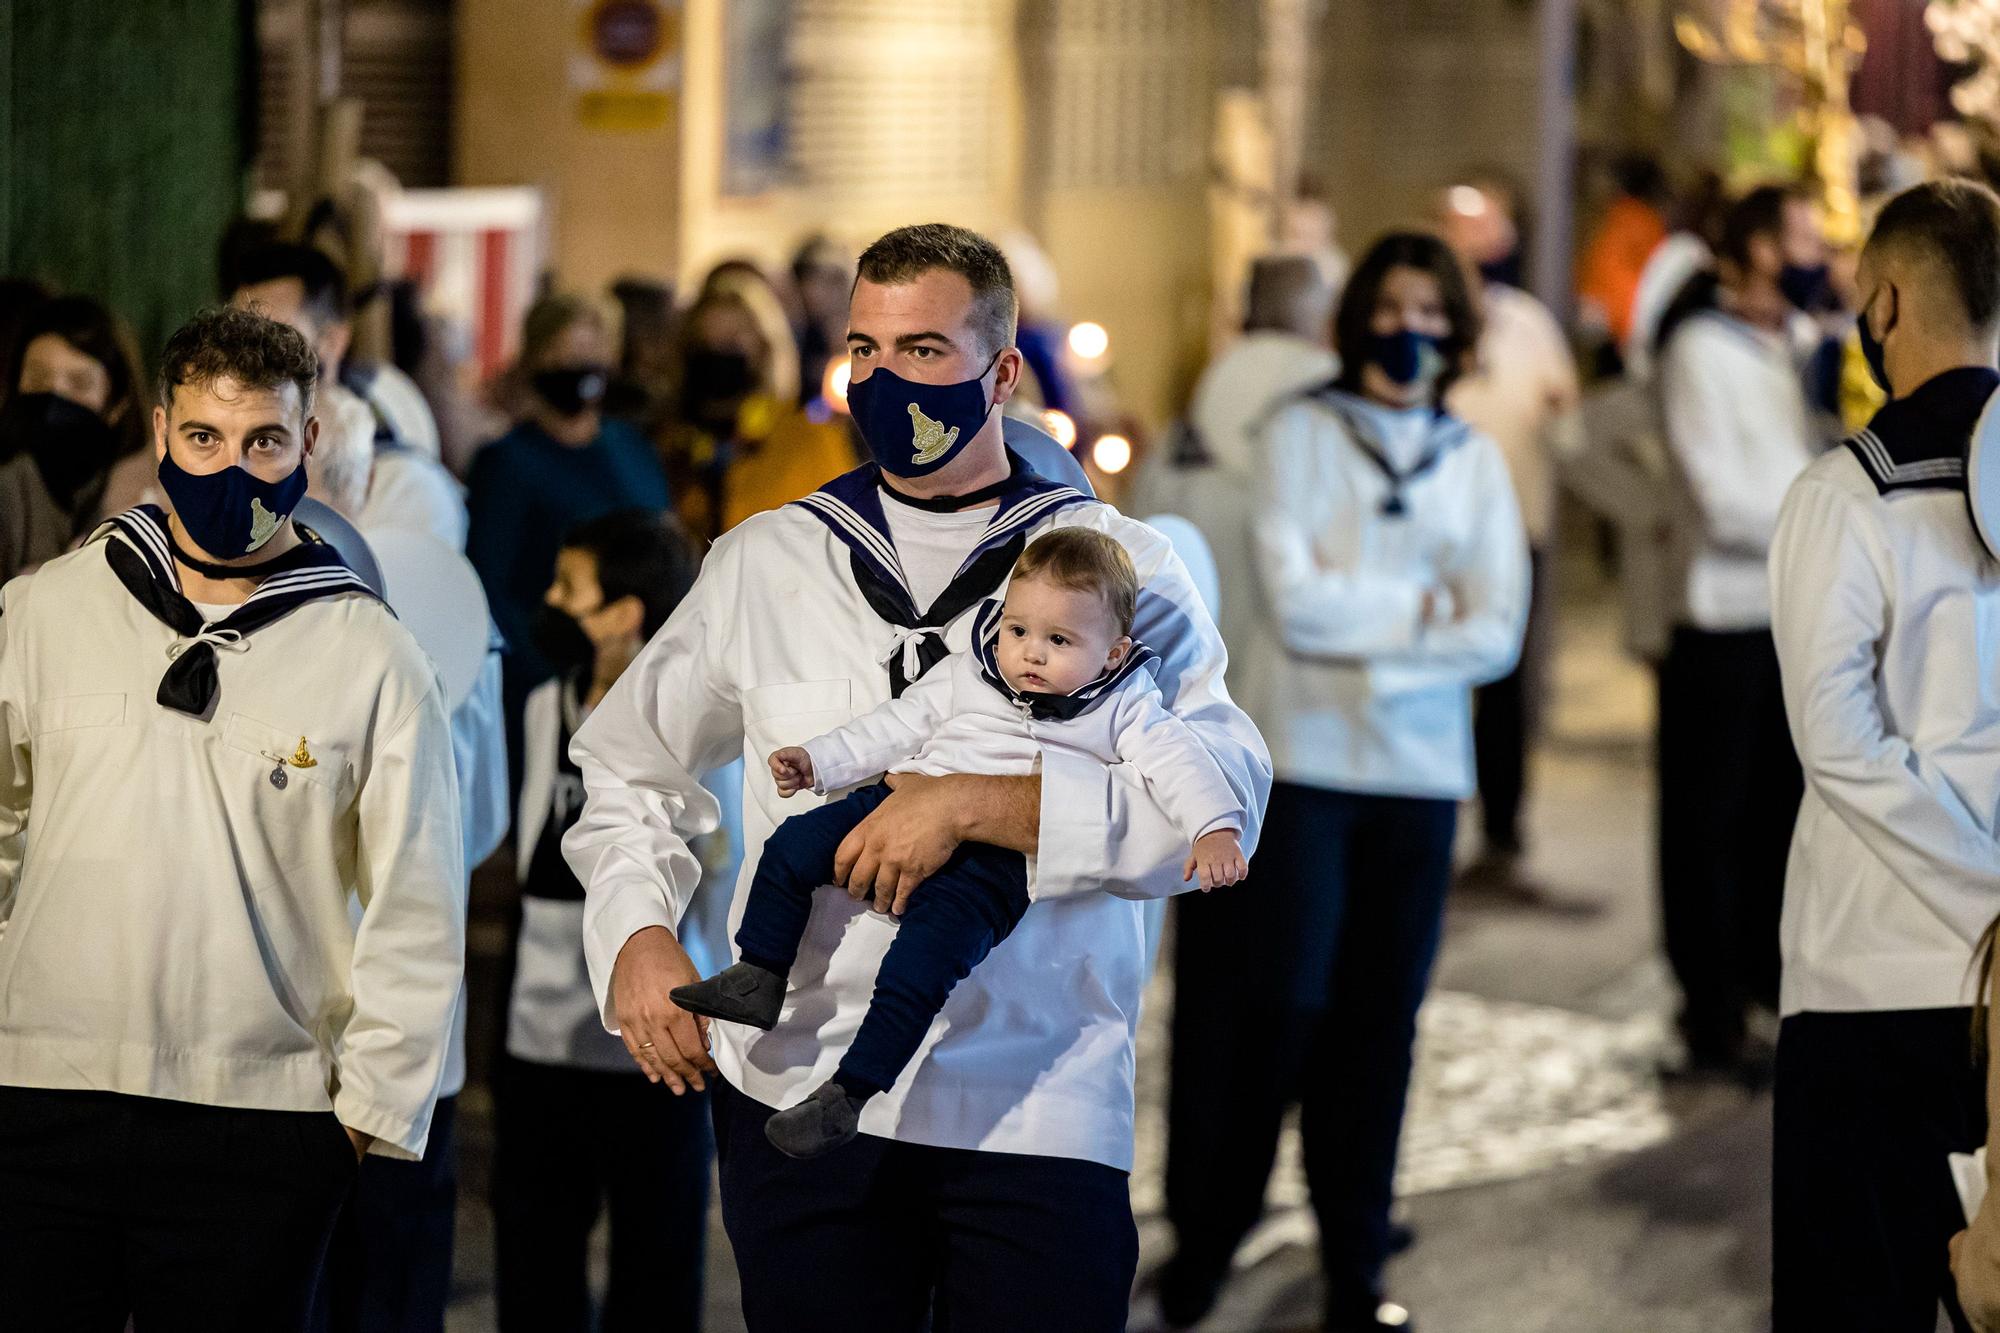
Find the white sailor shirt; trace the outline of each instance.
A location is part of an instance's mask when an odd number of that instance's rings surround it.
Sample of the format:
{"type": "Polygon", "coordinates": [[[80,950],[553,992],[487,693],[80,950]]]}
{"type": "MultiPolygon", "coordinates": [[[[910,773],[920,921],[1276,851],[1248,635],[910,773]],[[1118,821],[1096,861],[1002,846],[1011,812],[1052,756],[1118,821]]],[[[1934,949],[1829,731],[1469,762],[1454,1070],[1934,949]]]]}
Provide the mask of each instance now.
{"type": "Polygon", "coordinates": [[[140,554],[151,578],[178,590],[158,511],[136,510],[115,520],[91,543],[8,585],[0,596],[0,1085],[115,1092],[228,1107],[334,1112],[345,1125],[376,1137],[376,1154],[416,1159],[425,1147],[462,972],[465,888],[452,742],[442,688],[422,649],[378,599],[340,566],[269,577],[257,598],[321,591],[237,640],[209,625],[199,637],[216,657],[207,717],[162,705],[163,672],[199,649],[143,606],[108,563],[110,543],[140,554]],[[358,932],[347,915],[352,895],[363,903],[358,932]]]}
{"type": "Polygon", "coordinates": [[[1782,925],[1781,1012],[1888,1010],[1949,1007],[1973,1002],[1973,945],[2000,911],[2000,568],[1979,543],[1966,507],[1962,450],[2000,375],[1984,367],[1948,371],[1878,412],[1870,427],[1813,464],[1792,488],[1779,519],[1769,565],[1773,623],[1788,718],[1806,781],[1787,868],[1782,925]]]}
{"type": "MultiPolygon", "coordinates": [[[[586,955],[608,1028],[618,1026],[607,986],[619,950],[638,929],[676,926],[700,882],[701,868],[686,840],[715,826],[716,804],[694,776],[742,756],[745,857],[730,917],[735,928],[764,839],[801,801],[780,801],[765,764],[769,752],[847,723],[972,639],[972,608],[1001,592],[1021,542],[1055,525],[1086,525],[1117,537],[1131,555],[1142,584],[1134,633],[1158,652],[1161,697],[1210,752],[1246,813],[1245,851],[1253,850],[1271,773],[1262,740],[1223,686],[1224,647],[1166,538],[1075,491],[1036,479],[1017,459],[1017,487],[1004,496],[954,586],[926,614],[913,616],[886,531],[874,469],[864,467],[795,504],[752,517],[716,542],[690,595],[580,729],[572,750],[586,783],[586,805],[564,848],[586,891],[586,955]]],[[[1051,748],[1043,753],[1039,855],[1029,861],[1031,911],[1010,942],[957,987],[896,1086],[865,1108],[862,1132],[912,1143],[1131,1164],[1136,1020],[1146,964],[1141,900],[1183,891],[1186,839],[1134,769],[1051,748]]],[[[722,1024],[711,1031],[722,1077],[764,1105],[790,1106],[830,1077],[865,1013],[895,922],[838,893],[817,900],[793,978],[795,1005],[809,1005],[817,1020],[765,1033],[722,1024]]]]}

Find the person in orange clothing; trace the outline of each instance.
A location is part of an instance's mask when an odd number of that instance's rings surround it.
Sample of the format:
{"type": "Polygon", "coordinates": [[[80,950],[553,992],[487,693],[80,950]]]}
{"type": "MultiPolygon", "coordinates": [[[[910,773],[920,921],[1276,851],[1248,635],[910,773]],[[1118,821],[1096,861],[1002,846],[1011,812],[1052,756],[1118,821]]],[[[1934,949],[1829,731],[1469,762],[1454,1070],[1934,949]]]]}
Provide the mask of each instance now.
{"type": "Polygon", "coordinates": [[[690,531],[710,541],[749,516],[797,499],[856,465],[858,460],[845,419],[815,403],[800,407],[790,329],[779,309],[763,311],[752,290],[714,289],[699,298],[683,317],[675,364],[675,411],[660,440],[670,475],[681,483],[675,491],[681,518],[690,531]]]}
{"type": "Polygon", "coordinates": [[[1637,154],[1621,156],[1611,167],[1618,190],[1581,260],[1578,294],[1590,312],[1600,319],[1614,346],[1622,345],[1630,329],[1641,275],[1652,252],[1669,233],[1660,202],[1666,192],[1663,172],[1654,160],[1637,154]]]}

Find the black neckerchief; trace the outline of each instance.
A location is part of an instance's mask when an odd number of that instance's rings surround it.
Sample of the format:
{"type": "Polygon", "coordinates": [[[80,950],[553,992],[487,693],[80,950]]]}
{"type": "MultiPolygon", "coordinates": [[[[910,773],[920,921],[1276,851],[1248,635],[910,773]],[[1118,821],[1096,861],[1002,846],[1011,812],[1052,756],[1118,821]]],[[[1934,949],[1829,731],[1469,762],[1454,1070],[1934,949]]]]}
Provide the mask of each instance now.
{"type": "Polygon", "coordinates": [[[897,490],[883,479],[880,484],[881,493],[892,502],[933,513],[955,513],[997,499],[1017,484],[1011,475],[1005,479],[962,495],[927,497],[912,496],[897,490]]]}
{"type": "Polygon", "coordinates": [[[1335,383],[1309,390],[1309,396],[1339,416],[1354,447],[1376,467],[1388,484],[1388,494],[1379,504],[1380,515],[1397,520],[1408,513],[1408,504],[1403,494],[1407,485],[1433,470],[1451,450],[1469,438],[1470,429],[1440,406],[1433,408],[1423,453],[1409,469],[1397,470],[1360,406],[1358,398],[1335,383]]]}
{"type": "Polygon", "coordinates": [[[175,562],[212,579],[261,578],[297,566],[296,553],[304,548],[298,547],[256,565],[232,566],[213,563],[197,558],[180,546],[173,536],[171,526],[165,525],[168,547],[175,562]]]}
{"type": "Polygon", "coordinates": [[[997,644],[1004,607],[997,599],[984,602],[975,621],[974,642],[983,680],[1037,721],[1072,721],[1108,695],[1130,674],[1156,659],[1157,654],[1136,639],[1118,667],[1106,672],[1068,694],[1018,691],[1007,682],[997,663],[997,644]]]}
{"type": "Polygon", "coordinates": [[[171,660],[155,695],[160,705],[207,721],[219,695],[216,645],[236,651],[256,629],[273,622],[306,602],[353,591],[374,598],[374,592],[348,568],[332,545],[300,526],[301,545],[258,568],[270,570],[250,597],[218,622],[208,623],[182,592],[163,509],[143,505],[113,517],[98,529],[111,569],[135,600],[179,637],[169,651],[171,660]]]}
{"type": "Polygon", "coordinates": [[[1966,490],[1966,452],[1979,416],[2000,384],[2000,373],[1986,366],[1956,368],[1939,373],[1909,394],[1880,408],[1866,427],[1844,441],[1881,494],[1914,489],[1966,490]]]}
{"type": "Polygon", "coordinates": [[[1010,475],[998,493],[999,503],[980,538],[951,581],[928,609],[917,608],[900,564],[884,513],[879,468],[870,463],[833,480],[795,504],[822,521],[850,551],[850,566],[857,585],[874,612],[886,623],[906,630],[885,660],[893,698],[950,654],[941,632],[1003,583],[1026,544],[1029,530],[1061,509],[1097,501],[1071,487],[1044,478],[1010,449],[1010,475]]]}

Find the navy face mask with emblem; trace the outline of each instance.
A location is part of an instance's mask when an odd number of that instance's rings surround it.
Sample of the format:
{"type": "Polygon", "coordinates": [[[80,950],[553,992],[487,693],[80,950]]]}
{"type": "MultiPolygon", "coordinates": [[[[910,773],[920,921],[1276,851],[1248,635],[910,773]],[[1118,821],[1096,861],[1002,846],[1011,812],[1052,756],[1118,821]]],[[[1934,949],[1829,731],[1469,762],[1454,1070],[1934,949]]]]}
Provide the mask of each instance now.
{"type": "Polygon", "coordinates": [[[1380,368],[1391,381],[1400,386],[1432,382],[1442,373],[1444,366],[1441,339],[1405,328],[1390,334],[1370,333],[1364,359],[1380,368]]]}
{"type": "Polygon", "coordinates": [[[192,474],[179,467],[169,450],[159,462],[159,479],[186,533],[204,552],[220,560],[236,559],[258,550],[274,536],[307,492],[307,476],[303,458],[291,474],[277,481],[263,481],[241,466],[232,465],[208,474],[192,474]]]}
{"type": "Polygon", "coordinates": [[[535,391],[558,415],[565,417],[577,416],[601,403],[608,388],[610,376],[609,368],[601,365],[588,365],[549,369],[535,374],[530,381],[535,391]]]}
{"type": "Polygon", "coordinates": [[[876,368],[867,378],[851,384],[847,406],[876,463],[886,472],[902,478],[921,477],[947,466],[983,427],[993,408],[982,381],[998,359],[998,351],[976,378],[950,384],[927,384],[907,380],[884,368],[876,368]]]}

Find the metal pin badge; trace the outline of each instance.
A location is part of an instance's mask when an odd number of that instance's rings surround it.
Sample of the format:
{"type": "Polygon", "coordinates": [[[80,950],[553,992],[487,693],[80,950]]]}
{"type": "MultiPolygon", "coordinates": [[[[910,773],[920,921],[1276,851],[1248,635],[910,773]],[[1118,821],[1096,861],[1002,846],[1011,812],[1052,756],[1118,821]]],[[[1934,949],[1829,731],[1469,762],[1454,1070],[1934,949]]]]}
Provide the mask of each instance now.
{"type": "Polygon", "coordinates": [[[284,790],[288,785],[288,776],[284,763],[280,761],[271,771],[268,776],[268,780],[273,787],[279,790],[284,790]]]}

